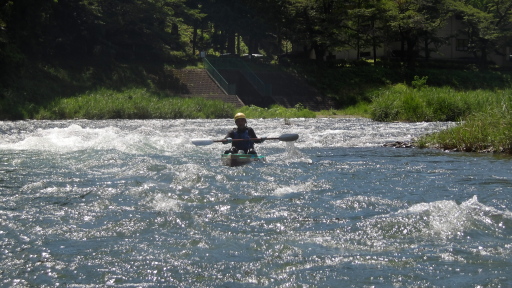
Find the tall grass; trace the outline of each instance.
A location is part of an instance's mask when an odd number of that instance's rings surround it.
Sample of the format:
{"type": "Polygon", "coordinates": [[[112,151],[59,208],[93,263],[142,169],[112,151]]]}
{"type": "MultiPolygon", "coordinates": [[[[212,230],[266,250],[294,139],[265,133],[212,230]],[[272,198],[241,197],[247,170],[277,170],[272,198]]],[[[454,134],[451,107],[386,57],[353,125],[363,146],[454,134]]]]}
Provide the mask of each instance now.
{"type": "Polygon", "coordinates": [[[499,91],[480,90],[464,91],[458,91],[448,87],[429,87],[415,88],[409,87],[403,84],[399,84],[383,89],[374,95],[371,107],[371,119],[378,121],[408,121],[412,122],[423,121],[457,121],[470,115],[475,113],[484,112],[491,107],[498,107],[502,102],[503,98],[511,97],[512,90],[510,89],[499,91]]]}
{"type": "Polygon", "coordinates": [[[262,108],[254,106],[245,106],[237,110],[234,105],[217,100],[207,100],[203,98],[194,98],[172,97],[162,93],[151,92],[145,89],[135,88],[122,91],[117,91],[106,89],[102,89],[86,93],[77,97],[58,99],[34,112],[34,119],[42,120],[71,119],[195,119],[209,119],[232,118],[237,111],[243,112],[250,118],[309,118],[316,117],[315,113],[299,105],[294,108],[287,108],[276,105],[269,108],[262,108]]]}
{"type": "Polygon", "coordinates": [[[422,136],[417,142],[419,147],[428,147],[459,151],[474,152],[495,152],[512,154],[512,122],[511,107],[512,102],[508,98],[508,103],[504,103],[503,107],[499,108],[497,107],[486,112],[479,112],[468,117],[458,126],[429,135],[422,136]]]}
{"type": "Polygon", "coordinates": [[[221,101],[207,101],[201,98],[192,98],[170,97],[160,94],[152,93],[144,89],[131,89],[120,92],[106,89],[102,89],[76,97],[58,99],[35,114],[34,119],[72,119],[76,118],[83,119],[148,119],[152,118],[163,119],[222,118],[231,118],[236,108],[232,105],[221,101]]]}

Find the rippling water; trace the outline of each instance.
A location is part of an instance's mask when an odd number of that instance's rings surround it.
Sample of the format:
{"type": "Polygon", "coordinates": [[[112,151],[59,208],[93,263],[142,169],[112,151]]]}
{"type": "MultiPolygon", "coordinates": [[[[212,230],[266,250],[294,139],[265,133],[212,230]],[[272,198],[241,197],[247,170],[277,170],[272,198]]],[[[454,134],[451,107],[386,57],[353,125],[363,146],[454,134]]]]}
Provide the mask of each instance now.
{"type": "Polygon", "coordinates": [[[42,121],[0,122],[0,248],[1,286],[68,286],[72,287],[113,286],[146,287],[160,286],[193,287],[511,287],[512,221],[512,158],[487,154],[449,153],[433,150],[383,148],[383,142],[403,141],[453,125],[449,123],[379,123],[364,119],[292,119],[288,126],[282,119],[262,120],[249,119],[258,136],[275,137],[285,133],[297,133],[301,136],[295,144],[269,140],[257,146],[258,152],[267,156],[268,162],[233,168],[221,166],[219,153],[227,147],[219,143],[197,148],[189,142],[193,138],[222,138],[233,125],[232,120],[70,121],[42,121]]]}

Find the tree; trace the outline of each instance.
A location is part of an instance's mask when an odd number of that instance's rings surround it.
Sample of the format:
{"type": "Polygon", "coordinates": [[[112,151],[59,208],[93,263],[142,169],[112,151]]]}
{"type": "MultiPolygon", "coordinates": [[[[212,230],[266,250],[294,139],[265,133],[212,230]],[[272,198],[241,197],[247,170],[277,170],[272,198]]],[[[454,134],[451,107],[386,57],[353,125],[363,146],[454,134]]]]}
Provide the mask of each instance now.
{"type": "MultiPolygon", "coordinates": [[[[424,43],[428,43],[429,39],[433,39],[437,33],[437,30],[442,27],[449,16],[449,0],[389,0],[386,6],[387,11],[386,15],[386,19],[388,35],[388,39],[393,39],[394,35],[398,36],[401,42],[401,52],[400,56],[405,59],[410,67],[412,67],[417,56],[418,45],[423,38],[424,43]]],[[[426,48],[428,56],[428,44],[426,48]]]]}
{"type": "Polygon", "coordinates": [[[111,50],[120,57],[126,59],[135,59],[135,58],[146,59],[161,56],[169,51],[184,51],[186,43],[181,37],[180,33],[186,25],[183,20],[188,14],[190,10],[184,4],[184,0],[129,0],[121,2],[117,0],[107,0],[101,1],[97,0],[98,11],[97,15],[100,21],[99,33],[96,44],[111,50]]]}
{"type": "MultiPolygon", "coordinates": [[[[274,26],[276,22],[272,16],[276,16],[276,10],[279,11],[282,1],[268,0],[255,1],[243,0],[234,1],[228,0],[210,0],[203,3],[202,12],[206,14],[205,20],[209,21],[210,25],[213,29],[212,34],[212,44],[215,49],[223,54],[225,52],[233,54],[237,53],[235,45],[243,41],[248,48],[250,54],[259,53],[261,44],[275,33],[274,26]]],[[[272,49],[268,48],[268,45],[263,48],[270,53],[272,49]]]]}
{"type": "Polygon", "coordinates": [[[333,47],[342,47],[346,42],[343,32],[344,23],[347,17],[347,5],[351,1],[321,0],[295,0],[290,2],[290,17],[286,28],[290,31],[287,35],[295,35],[291,40],[296,43],[303,43],[307,52],[314,51],[315,56],[317,61],[323,61],[323,58],[328,50],[333,47]]]}
{"type": "Polygon", "coordinates": [[[355,1],[348,13],[348,18],[346,31],[348,38],[348,44],[357,50],[357,58],[359,59],[361,49],[372,48],[373,52],[374,61],[376,61],[377,49],[382,43],[384,41],[383,34],[383,20],[382,16],[385,12],[382,0],[375,0],[369,1],[360,0],[355,1]]]}
{"type": "Polygon", "coordinates": [[[491,50],[501,55],[502,53],[499,49],[512,44],[512,0],[462,0],[455,3],[454,8],[457,14],[461,16],[466,26],[462,32],[468,36],[469,40],[469,51],[472,52],[475,58],[479,59],[481,68],[487,68],[487,60],[488,54],[491,50]]]}
{"type": "Polygon", "coordinates": [[[18,49],[23,53],[33,56],[39,55],[44,52],[44,48],[40,44],[45,42],[46,39],[45,34],[48,28],[51,24],[51,11],[55,4],[53,0],[19,0],[15,1],[2,1],[1,5],[2,11],[1,15],[3,24],[2,30],[5,29],[7,43],[18,49]]]}
{"type": "Polygon", "coordinates": [[[40,57],[63,55],[70,57],[91,57],[100,55],[107,58],[128,59],[140,58],[145,59],[162,55],[171,50],[183,50],[186,44],[181,37],[180,32],[187,25],[183,19],[193,18],[192,14],[197,11],[186,6],[184,0],[69,0],[23,0],[9,1],[3,0],[0,4],[0,22],[5,33],[4,42],[20,49],[24,55],[40,57]]]}

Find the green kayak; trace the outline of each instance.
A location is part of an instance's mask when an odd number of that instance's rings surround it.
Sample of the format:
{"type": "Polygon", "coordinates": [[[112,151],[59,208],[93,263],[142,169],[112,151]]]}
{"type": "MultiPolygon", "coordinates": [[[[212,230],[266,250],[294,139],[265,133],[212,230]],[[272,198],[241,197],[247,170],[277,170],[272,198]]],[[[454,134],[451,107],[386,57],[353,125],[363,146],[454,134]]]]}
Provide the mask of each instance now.
{"type": "Polygon", "coordinates": [[[222,164],[226,166],[233,167],[245,165],[251,163],[255,161],[265,161],[265,156],[260,156],[252,154],[222,154],[221,156],[222,164]]]}

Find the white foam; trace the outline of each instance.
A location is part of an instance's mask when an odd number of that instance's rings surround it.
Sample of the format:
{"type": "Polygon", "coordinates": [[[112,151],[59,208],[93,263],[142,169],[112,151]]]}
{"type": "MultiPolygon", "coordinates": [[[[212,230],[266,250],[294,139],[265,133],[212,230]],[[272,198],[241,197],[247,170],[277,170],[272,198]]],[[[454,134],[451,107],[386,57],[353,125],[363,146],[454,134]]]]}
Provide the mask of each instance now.
{"type": "Polygon", "coordinates": [[[175,212],[180,210],[180,208],[181,202],[177,200],[169,198],[167,195],[160,194],[156,194],[152,202],[150,204],[155,210],[160,211],[164,211],[168,212],[173,211],[175,212]]]}

